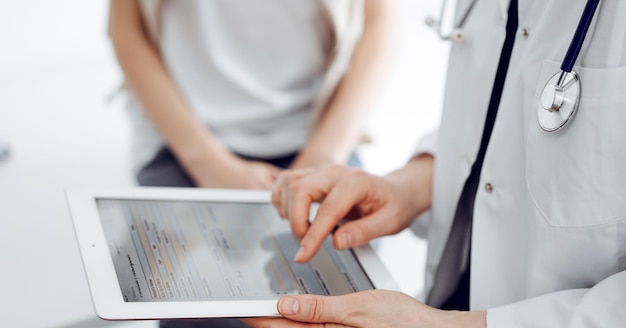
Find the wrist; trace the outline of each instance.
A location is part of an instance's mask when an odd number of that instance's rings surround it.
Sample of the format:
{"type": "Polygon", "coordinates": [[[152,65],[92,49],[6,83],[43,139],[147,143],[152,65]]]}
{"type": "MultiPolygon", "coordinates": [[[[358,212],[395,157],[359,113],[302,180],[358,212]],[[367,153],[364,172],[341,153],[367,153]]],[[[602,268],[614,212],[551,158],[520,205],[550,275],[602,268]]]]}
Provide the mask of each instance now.
{"type": "Polygon", "coordinates": [[[403,167],[390,173],[386,177],[395,183],[400,190],[400,194],[407,196],[407,201],[413,209],[415,215],[417,216],[430,207],[432,194],[432,182],[434,166],[434,157],[428,154],[424,154],[412,159],[403,167]]]}
{"type": "Polygon", "coordinates": [[[235,155],[226,149],[221,147],[217,148],[212,148],[204,146],[198,146],[193,149],[189,149],[183,154],[177,156],[181,164],[189,174],[198,184],[203,178],[211,175],[211,172],[223,172],[230,168],[236,167],[240,159],[235,155]]]}
{"type": "Polygon", "coordinates": [[[457,328],[455,327],[474,328],[486,328],[486,311],[442,311],[446,319],[444,320],[445,324],[444,323],[443,327],[457,328]]]}
{"type": "Polygon", "coordinates": [[[298,155],[290,166],[290,168],[295,169],[321,168],[332,165],[337,164],[342,164],[346,161],[340,156],[327,151],[315,151],[311,149],[302,149],[298,155]]]}

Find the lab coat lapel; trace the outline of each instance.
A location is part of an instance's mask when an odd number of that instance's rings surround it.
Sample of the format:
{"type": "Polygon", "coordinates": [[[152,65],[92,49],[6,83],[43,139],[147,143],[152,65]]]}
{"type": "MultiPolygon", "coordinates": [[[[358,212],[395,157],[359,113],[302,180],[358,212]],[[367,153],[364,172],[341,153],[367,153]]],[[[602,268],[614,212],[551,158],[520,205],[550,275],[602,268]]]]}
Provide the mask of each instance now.
{"type": "Polygon", "coordinates": [[[500,7],[500,12],[502,17],[502,21],[505,22],[507,21],[508,15],[508,8],[510,4],[511,1],[509,0],[498,0],[500,7]]]}

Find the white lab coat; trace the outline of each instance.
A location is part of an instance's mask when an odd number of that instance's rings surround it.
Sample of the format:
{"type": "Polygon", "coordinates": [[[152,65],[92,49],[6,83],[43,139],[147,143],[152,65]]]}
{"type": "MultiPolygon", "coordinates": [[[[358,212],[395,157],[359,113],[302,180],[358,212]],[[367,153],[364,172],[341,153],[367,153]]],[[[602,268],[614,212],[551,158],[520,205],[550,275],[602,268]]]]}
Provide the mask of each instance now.
{"type": "MultiPolygon", "coordinates": [[[[488,327],[626,327],[626,0],[603,0],[600,5],[575,68],[582,80],[582,99],[576,116],[564,130],[554,133],[543,132],[537,122],[537,108],[541,91],[551,76],[558,72],[586,2],[582,0],[519,0],[519,27],[500,106],[483,167],[475,203],[471,255],[471,309],[487,309],[488,327]]],[[[425,290],[430,293],[434,278],[452,222],[456,204],[479,147],[486,113],[505,34],[509,0],[478,0],[465,27],[465,41],[452,45],[441,127],[437,135],[436,164],[425,290]]],[[[459,7],[467,6],[468,0],[460,0],[459,7]]]]}

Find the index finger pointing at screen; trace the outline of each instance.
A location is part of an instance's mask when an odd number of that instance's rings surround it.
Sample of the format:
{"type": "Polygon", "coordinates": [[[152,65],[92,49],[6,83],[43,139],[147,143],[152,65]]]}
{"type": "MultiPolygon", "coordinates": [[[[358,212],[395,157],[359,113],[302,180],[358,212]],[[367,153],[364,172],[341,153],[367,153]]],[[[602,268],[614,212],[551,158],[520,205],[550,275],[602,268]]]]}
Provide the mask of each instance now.
{"type": "MultiPolygon", "coordinates": [[[[300,249],[294,259],[296,262],[303,263],[309,261],[317,252],[325,239],[333,230],[342,219],[347,216],[351,209],[363,199],[364,195],[364,188],[355,188],[353,181],[347,180],[343,180],[334,187],[328,194],[319,207],[315,218],[306,232],[300,244],[300,249]]],[[[346,245],[351,245],[351,240],[342,240],[340,247],[344,249],[346,245]]],[[[349,234],[345,236],[349,238],[349,234]]]]}

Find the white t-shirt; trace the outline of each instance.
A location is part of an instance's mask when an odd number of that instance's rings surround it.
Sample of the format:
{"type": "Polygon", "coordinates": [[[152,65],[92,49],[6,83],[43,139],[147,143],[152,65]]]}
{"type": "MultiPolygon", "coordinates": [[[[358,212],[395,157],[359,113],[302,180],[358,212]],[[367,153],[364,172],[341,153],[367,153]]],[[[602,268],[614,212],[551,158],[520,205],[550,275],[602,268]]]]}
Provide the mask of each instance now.
{"type": "MultiPolygon", "coordinates": [[[[260,1],[238,0],[188,0],[184,1],[165,1],[163,10],[160,49],[164,63],[183,96],[189,108],[226,147],[237,153],[260,158],[272,158],[295,152],[304,145],[310,130],[310,108],[317,94],[334,44],[332,26],[323,13],[323,8],[318,0],[266,0],[260,1]]],[[[131,95],[128,107],[134,130],[133,156],[136,171],[146,165],[163,145],[163,140],[142,111],[140,106],[131,95]]]]}

